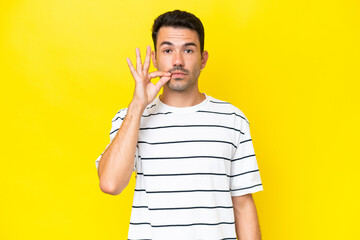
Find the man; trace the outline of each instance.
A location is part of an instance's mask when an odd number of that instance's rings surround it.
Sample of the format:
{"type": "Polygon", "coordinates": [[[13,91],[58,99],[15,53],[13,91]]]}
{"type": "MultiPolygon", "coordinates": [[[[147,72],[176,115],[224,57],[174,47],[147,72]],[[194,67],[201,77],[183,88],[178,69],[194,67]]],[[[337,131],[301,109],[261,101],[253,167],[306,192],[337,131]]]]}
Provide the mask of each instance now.
{"type": "Polygon", "coordinates": [[[179,239],[183,240],[202,239],[242,239],[261,239],[255,203],[252,198],[252,193],[263,190],[258,167],[251,139],[248,120],[240,110],[229,103],[218,100],[199,91],[198,78],[208,59],[208,52],[204,50],[204,30],[201,22],[195,15],[177,10],[160,15],[154,22],[152,35],[155,49],[152,53],[149,45],[142,65],[140,50],[136,48],[136,69],[128,58],[128,66],[136,83],[133,98],[128,107],[117,112],[112,121],[112,128],[110,134],[110,142],[101,156],[96,160],[101,190],[107,194],[118,195],[127,185],[133,171],[137,172],[135,190],[128,239],[179,239]],[[157,71],[149,73],[150,55],[157,71]],[[154,85],[150,79],[160,77],[159,81],[154,85]],[[162,87],[162,95],[156,97],[162,87]]]}

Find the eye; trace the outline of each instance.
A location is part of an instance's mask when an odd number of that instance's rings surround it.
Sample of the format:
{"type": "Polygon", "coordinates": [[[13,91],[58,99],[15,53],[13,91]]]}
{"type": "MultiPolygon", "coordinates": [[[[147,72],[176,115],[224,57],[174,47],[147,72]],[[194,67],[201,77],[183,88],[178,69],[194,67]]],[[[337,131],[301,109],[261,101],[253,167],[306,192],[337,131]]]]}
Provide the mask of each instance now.
{"type": "Polygon", "coordinates": [[[170,49],[166,49],[162,51],[165,53],[170,53],[172,51],[170,49]]]}
{"type": "Polygon", "coordinates": [[[188,53],[192,53],[194,51],[190,49],[186,49],[185,52],[188,53]]]}

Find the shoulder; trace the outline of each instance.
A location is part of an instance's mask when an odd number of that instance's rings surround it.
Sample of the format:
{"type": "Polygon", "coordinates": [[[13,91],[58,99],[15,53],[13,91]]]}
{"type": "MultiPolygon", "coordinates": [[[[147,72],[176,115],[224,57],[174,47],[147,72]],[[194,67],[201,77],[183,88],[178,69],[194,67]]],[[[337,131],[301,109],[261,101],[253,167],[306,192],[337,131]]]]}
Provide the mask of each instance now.
{"type": "Polygon", "coordinates": [[[249,124],[249,121],[244,112],[237,107],[230,103],[231,102],[221,100],[213,97],[209,96],[209,109],[213,110],[211,111],[216,111],[224,113],[233,115],[235,118],[239,118],[241,119],[248,124],[249,124]]]}
{"type": "MultiPolygon", "coordinates": [[[[127,115],[128,109],[129,108],[122,108],[118,110],[112,119],[112,122],[120,121],[124,120],[125,116],[127,115]]],[[[154,100],[153,102],[148,105],[145,109],[143,115],[146,115],[150,113],[155,109],[156,103],[154,100]]]]}

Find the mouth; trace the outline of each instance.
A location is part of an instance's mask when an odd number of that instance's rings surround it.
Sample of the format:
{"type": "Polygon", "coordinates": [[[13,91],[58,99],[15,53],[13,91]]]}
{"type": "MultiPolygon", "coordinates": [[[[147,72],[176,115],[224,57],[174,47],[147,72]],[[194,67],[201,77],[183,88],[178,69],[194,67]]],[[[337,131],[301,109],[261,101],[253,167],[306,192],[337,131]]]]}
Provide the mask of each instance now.
{"type": "Polygon", "coordinates": [[[176,73],[178,74],[172,74],[171,77],[174,78],[182,78],[186,75],[184,74],[176,73]]]}
{"type": "Polygon", "coordinates": [[[182,72],[173,72],[171,76],[173,78],[184,78],[185,75],[188,75],[182,72]]]}

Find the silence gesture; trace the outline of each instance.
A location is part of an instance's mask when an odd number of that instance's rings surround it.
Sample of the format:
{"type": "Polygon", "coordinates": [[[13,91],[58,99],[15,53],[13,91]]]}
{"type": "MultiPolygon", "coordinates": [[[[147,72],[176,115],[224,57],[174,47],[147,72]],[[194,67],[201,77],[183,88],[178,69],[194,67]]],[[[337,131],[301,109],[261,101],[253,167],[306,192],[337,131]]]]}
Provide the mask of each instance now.
{"type": "Polygon", "coordinates": [[[135,89],[134,93],[133,100],[140,105],[143,109],[154,100],[157,94],[160,90],[162,86],[166,84],[171,78],[171,73],[161,71],[157,71],[149,73],[151,48],[150,46],[147,46],[146,57],[143,65],[142,62],[139,48],[136,48],[136,70],[133,66],[131,60],[127,57],[127,62],[132,75],[135,81],[135,89]],[[160,77],[159,81],[155,84],[152,83],[150,79],[160,77]]]}

